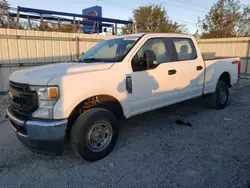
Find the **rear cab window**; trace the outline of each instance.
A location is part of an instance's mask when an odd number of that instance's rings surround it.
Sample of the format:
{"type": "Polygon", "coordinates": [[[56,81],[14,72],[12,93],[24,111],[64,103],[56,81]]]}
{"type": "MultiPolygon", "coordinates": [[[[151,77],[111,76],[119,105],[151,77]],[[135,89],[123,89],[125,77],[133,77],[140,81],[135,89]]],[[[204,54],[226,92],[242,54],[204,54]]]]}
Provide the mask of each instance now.
{"type": "Polygon", "coordinates": [[[177,56],[179,61],[192,60],[196,59],[197,58],[197,54],[196,49],[193,42],[190,38],[173,38],[173,42],[176,50],[177,56]]]}

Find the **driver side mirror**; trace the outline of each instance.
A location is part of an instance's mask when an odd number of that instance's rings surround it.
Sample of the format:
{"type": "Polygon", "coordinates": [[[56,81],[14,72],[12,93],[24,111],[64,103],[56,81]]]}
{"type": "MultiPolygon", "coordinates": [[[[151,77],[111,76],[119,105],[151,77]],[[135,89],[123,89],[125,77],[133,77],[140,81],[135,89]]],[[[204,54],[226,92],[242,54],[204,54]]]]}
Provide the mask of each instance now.
{"type": "Polygon", "coordinates": [[[145,60],[143,58],[139,58],[137,53],[133,58],[132,61],[132,68],[134,72],[138,71],[142,71],[146,70],[146,66],[147,68],[145,60]]]}
{"type": "Polygon", "coordinates": [[[137,53],[136,55],[135,55],[132,60],[132,67],[133,71],[141,71],[150,69],[154,69],[157,65],[156,57],[154,52],[151,50],[146,50],[145,52],[144,50],[143,58],[139,58],[137,53]]]}

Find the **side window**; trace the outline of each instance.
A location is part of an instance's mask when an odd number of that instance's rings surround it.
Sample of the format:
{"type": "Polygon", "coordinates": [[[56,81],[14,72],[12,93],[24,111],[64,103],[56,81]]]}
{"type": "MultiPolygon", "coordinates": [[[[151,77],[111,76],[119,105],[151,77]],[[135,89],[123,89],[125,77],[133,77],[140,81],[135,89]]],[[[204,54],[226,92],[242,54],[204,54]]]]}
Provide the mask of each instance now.
{"type": "Polygon", "coordinates": [[[168,49],[167,49],[165,41],[163,38],[154,38],[147,40],[136,54],[133,59],[132,62],[132,67],[134,71],[139,71],[151,69],[155,68],[157,65],[165,62],[169,62],[171,60],[168,49]]]}
{"type": "Polygon", "coordinates": [[[173,38],[173,40],[176,50],[179,62],[180,61],[188,60],[192,60],[196,59],[197,55],[195,47],[192,40],[187,38],[173,38]]]}

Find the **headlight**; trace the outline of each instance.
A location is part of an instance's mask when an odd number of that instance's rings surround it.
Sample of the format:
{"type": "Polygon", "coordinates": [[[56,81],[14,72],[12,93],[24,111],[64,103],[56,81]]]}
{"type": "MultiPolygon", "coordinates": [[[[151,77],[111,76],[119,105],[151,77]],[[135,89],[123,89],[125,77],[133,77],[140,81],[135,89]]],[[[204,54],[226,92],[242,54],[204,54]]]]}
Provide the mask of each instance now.
{"type": "Polygon", "coordinates": [[[32,115],[32,117],[42,118],[53,119],[53,108],[57,101],[59,97],[59,92],[58,87],[41,87],[31,86],[30,89],[36,91],[38,95],[38,108],[32,115]]]}

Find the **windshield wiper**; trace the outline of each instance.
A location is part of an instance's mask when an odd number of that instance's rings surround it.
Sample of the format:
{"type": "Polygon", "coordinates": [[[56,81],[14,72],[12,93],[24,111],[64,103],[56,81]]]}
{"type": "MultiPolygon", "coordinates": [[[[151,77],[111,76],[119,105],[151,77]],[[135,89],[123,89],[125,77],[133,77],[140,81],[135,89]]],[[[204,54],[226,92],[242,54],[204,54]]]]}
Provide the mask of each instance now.
{"type": "Polygon", "coordinates": [[[95,62],[111,62],[104,59],[98,58],[87,58],[85,59],[79,61],[82,62],[88,62],[86,63],[95,62]]]}

